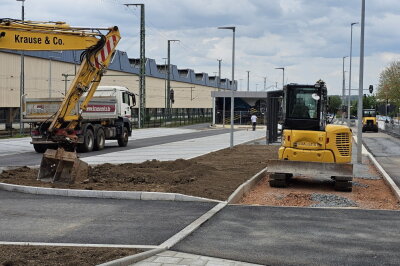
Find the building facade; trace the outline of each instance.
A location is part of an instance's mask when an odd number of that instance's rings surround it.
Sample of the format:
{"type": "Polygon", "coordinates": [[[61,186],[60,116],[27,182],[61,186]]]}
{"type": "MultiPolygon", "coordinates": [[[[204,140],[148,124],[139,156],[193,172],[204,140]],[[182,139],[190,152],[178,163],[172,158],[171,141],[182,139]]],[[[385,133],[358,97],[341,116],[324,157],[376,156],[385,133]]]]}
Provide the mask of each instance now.
{"type": "MultiPolygon", "coordinates": [[[[81,51],[68,51],[58,52],[48,51],[32,52],[25,52],[24,60],[25,64],[24,70],[25,82],[25,97],[29,98],[52,97],[63,97],[79,67],[81,51]]],[[[219,79],[215,76],[210,76],[206,73],[196,73],[191,69],[178,69],[176,65],[172,65],[170,74],[171,86],[175,93],[175,101],[171,108],[212,108],[212,100],[211,95],[212,91],[236,89],[236,84],[227,79],[219,79]]],[[[21,54],[15,51],[1,50],[0,55],[0,123],[15,121],[19,119],[20,93],[21,54]]],[[[139,94],[139,74],[140,70],[139,59],[130,59],[125,52],[117,51],[108,70],[102,79],[100,85],[117,85],[127,87],[131,92],[139,94]]],[[[146,59],[146,108],[166,108],[166,94],[167,64],[157,64],[154,59],[146,59]]]]}

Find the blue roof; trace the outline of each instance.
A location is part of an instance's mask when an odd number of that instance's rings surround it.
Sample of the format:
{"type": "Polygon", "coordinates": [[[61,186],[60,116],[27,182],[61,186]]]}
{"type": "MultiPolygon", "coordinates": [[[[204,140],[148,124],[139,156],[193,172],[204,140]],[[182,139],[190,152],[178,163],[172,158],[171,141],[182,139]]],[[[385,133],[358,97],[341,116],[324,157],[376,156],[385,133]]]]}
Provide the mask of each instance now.
{"type": "MultiPolygon", "coordinates": [[[[200,85],[214,87],[218,87],[218,77],[216,76],[209,77],[207,73],[196,73],[191,69],[178,69],[176,65],[171,65],[171,74],[170,76],[172,81],[176,81],[190,83],[196,85],[200,85]]],[[[46,59],[52,59],[53,61],[57,61],[75,64],[80,64],[80,56],[83,51],[64,51],[60,52],[56,51],[25,51],[24,54],[28,56],[46,59]]],[[[139,75],[140,71],[139,59],[128,58],[127,53],[122,51],[117,50],[113,60],[109,67],[110,70],[112,70],[139,75]]],[[[166,69],[165,64],[157,65],[154,59],[147,58],[146,63],[146,76],[165,79],[166,74],[166,69]]],[[[232,82],[228,79],[221,79],[220,84],[221,89],[231,89],[232,82]]],[[[20,51],[6,50],[0,50],[7,53],[20,54],[20,51]]],[[[235,82],[235,89],[237,89],[237,82],[235,82]]]]}

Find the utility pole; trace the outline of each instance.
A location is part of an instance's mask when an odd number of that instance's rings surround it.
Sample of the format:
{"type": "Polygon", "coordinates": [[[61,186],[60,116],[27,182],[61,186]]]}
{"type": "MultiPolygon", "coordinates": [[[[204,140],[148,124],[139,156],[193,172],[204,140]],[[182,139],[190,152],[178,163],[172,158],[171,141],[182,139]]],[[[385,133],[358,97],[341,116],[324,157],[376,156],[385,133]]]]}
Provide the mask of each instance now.
{"type": "Polygon", "coordinates": [[[279,67],[274,69],[278,69],[283,71],[282,82],[282,90],[284,88],[285,78],[285,67],[279,67]]]}
{"type": "MultiPolygon", "coordinates": [[[[23,119],[23,97],[25,88],[24,87],[24,80],[25,82],[24,73],[24,51],[21,51],[21,55],[20,78],[20,132],[21,136],[24,130],[24,125],[22,121],[23,119]]],[[[24,21],[24,4],[25,0],[17,0],[17,1],[22,3],[21,11],[22,15],[22,21],[24,21]]]]}
{"type": "Polygon", "coordinates": [[[164,72],[165,70],[164,77],[164,90],[165,102],[164,109],[168,108],[167,107],[167,59],[169,58],[161,58],[164,59],[164,72]]]}
{"type": "Polygon", "coordinates": [[[219,71],[218,74],[219,72],[218,77],[218,91],[220,90],[220,86],[221,74],[221,63],[222,59],[217,59],[219,67],[219,71]]]}
{"type": "MultiPolygon", "coordinates": [[[[219,73],[218,88],[220,91],[221,81],[221,65],[222,59],[217,59],[217,60],[219,64],[219,73]]],[[[223,117],[222,122],[224,128],[225,126],[225,112],[226,100],[224,95],[223,100],[223,111],[222,113],[223,117]]],[[[225,89],[224,90],[225,92],[225,89]]]]}
{"type": "Polygon", "coordinates": [[[249,93],[249,75],[250,71],[247,71],[247,90],[249,93]]]}
{"type": "Polygon", "coordinates": [[[360,55],[359,78],[359,89],[357,115],[358,119],[357,132],[357,163],[361,164],[362,162],[362,123],[363,101],[363,85],[364,63],[364,40],[365,18],[365,0],[362,0],[361,19],[361,25],[360,48],[360,55]]]}
{"type": "Polygon", "coordinates": [[[143,4],[124,4],[127,6],[140,6],[141,12],[140,21],[141,19],[140,26],[140,66],[139,89],[139,93],[140,97],[139,102],[139,110],[141,119],[139,121],[139,128],[141,128],[144,124],[145,111],[146,101],[146,95],[145,72],[146,61],[145,52],[145,5],[143,4]]]}
{"type": "Polygon", "coordinates": [[[343,59],[343,69],[342,71],[343,75],[342,92],[342,116],[341,121],[343,125],[344,119],[343,110],[344,110],[345,96],[345,72],[344,68],[345,62],[345,58],[349,56],[344,56],[343,59]]]}
{"type": "Polygon", "coordinates": [[[171,85],[170,83],[171,75],[170,54],[170,43],[173,42],[179,42],[179,40],[168,40],[168,57],[167,55],[168,60],[168,64],[167,77],[168,75],[167,84],[167,115],[169,119],[170,117],[171,109],[170,111],[171,105],[170,95],[171,89],[171,85]]]}
{"type": "Polygon", "coordinates": [[[68,80],[68,77],[72,75],[66,74],[62,74],[62,75],[64,78],[63,82],[64,80],[65,82],[65,93],[64,93],[66,96],[67,92],[67,82],[71,80],[68,80]]]}
{"type": "Polygon", "coordinates": [[[266,91],[266,81],[267,77],[264,77],[264,91],[266,91]]]}

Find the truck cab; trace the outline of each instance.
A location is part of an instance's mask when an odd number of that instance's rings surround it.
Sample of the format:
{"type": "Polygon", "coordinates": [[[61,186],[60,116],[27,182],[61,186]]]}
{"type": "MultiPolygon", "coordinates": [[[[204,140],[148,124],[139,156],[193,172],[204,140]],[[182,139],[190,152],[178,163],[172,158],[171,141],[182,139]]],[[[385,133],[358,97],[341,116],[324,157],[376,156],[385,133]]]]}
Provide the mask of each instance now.
{"type": "MultiPolygon", "coordinates": [[[[94,97],[115,97],[117,101],[117,105],[118,109],[114,111],[116,111],[116,115],[127,118],[132,119],[132,110],[136,103],[136,99],[134,94],[129,91],[126,87],[118,86],[99,86],[95,92],[94,97]]],[[[86,112],[94,106],[89,103],[88,108],[86,112]]]]}

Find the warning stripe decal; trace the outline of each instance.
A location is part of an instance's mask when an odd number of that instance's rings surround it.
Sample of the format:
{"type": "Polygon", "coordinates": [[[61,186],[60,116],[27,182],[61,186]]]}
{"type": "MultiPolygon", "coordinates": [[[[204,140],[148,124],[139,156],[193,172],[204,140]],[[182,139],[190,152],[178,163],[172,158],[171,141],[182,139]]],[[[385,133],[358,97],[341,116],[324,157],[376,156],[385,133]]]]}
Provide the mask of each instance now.
{"type": "Polygon", "coordinates": [[[95,61],[95,64],[96,68],[100,68],[102,63],[106,60],[111,52],[112,52],[118,41],[117,37],[114,35],[106,41],[106,43],[101,51],[99,52],[95,61]]]}

